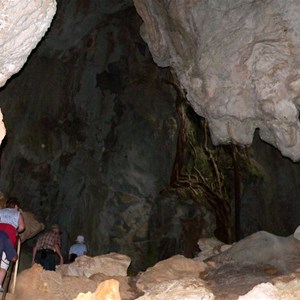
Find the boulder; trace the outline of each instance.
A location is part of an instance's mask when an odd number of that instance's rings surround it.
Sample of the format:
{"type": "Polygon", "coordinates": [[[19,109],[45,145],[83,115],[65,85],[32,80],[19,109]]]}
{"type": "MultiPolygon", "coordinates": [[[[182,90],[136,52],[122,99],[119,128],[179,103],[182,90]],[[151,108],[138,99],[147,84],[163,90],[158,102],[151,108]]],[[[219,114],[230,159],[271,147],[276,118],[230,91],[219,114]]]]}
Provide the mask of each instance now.
{"type": "Polygon", "coordinates": [[[22,242],[33,237],[45,229],[45,225],[39,221],[35,215],[33,213],[29,212],[22,212],[24,220],[25,226],[25,231],[19,235],[22,242]]]}
{"type": "Polygon", "coordinates": [[[162,282],[156,285],[141,297],[137,298],[137,300],[162,300],[166,299],[179,300],[194,300],[196,299],[211,300],[215,299],[214,295],[206,286],[204,281],[200,279],[192,278],[185,278],[187,279],[170,280],[162,282]]]}
{"type": "Polygon", "coordinates": [[[110,279],[103,282],[99,284],[96,291],[92,295],[91,291],[85,294],[81,293],[73,300],[121,300],[120,294],[119,291],[119,283],[118,281],[114,279],[110,279]]]}
{"type": "Polygon", "coordinates": [[[72,264],[59,266],[57,270],[63,275],[66,276],[82,276],[89,277],[95,274],[100,273],[110,276],[127,276],[127,270],[131,262],[131,260],[128,256],[112,252],[108,254],[99,256],[91,257],[87,256],[83,256],[76,258],[75,262],[71,263],[72,264]]]}
{"type": "Polygon", "coordinates": [[[136,284],[141,291],[146,292],[158,284],[165,281],[172,280],[176,280],[184,278],[199,278],[200,273],[205,272],[207,265],[201,261],[195,261],[192,259],[186,258],[181,255],[176,255],[170,258],[159,262],[154,266],[149,268],[143,273],[139,277],[136,284]]]}

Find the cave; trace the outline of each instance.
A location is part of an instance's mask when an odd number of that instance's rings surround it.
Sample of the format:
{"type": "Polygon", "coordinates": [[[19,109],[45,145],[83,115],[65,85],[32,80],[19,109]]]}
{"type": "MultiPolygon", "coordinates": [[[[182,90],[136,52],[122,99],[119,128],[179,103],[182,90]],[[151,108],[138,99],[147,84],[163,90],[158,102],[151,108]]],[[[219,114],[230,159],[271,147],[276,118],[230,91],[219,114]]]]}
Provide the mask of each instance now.
{"type": "MultiPolygon", "coordinates": [[[[250,249],[249,238],[278,250],[281,244],[299,250],[295,232],[299,225],[300,131],[299,125],[300,73],[299,3],[295,0],[239,1],[75,0],[58,1],[52,0],[31,1],[23,0],[6,5],[7,12],[0,13],[0,30],[9,30],[0,39],[3,50],[0,59],[0,106],[6,133],[1,145],[0,190],[5,197],[18,197],[22,211],[33,213],[46,230],[54,224],[59,224],[61,230],[62,252],[66,261],[70,247],[78,235],[84,235],[90,257],[119,253],[131,257],[128,274],[135,276],[160,262],[179,257],[192,259],[205,252],[198,240],[216,239],[219,245],[246,245],[250,249]],[[19,37],[9,26],[20,26],[19,37]],[[31,49],[23,40],[30,41],[31,49]]],[[[224,294],[226,285],[215,295],[204,299],[237,299],[258,284],[284,276],[295,281],[298,268],[274,263],[264,266],[264,271],[270,278],[251,283],[238,294],[224,294]]],[[[19,268],[19,275],[31,268],[32,250],[43,230],[22,243],[19,268]]],[[[164,299],[136,294],[125,299],[164,299]]],[[[202,277],[219,278],[215,270],[202,277]]],[[[215,267],[219,260],[213,257],[209,263],[215,267]]],[[[16,299],[31,299],[19,295],[16,299]]],[[[298,259],[292,251],[290,257],[298,259]]],[[[258,271],[248,268],[249,273],[258,271]]]]}

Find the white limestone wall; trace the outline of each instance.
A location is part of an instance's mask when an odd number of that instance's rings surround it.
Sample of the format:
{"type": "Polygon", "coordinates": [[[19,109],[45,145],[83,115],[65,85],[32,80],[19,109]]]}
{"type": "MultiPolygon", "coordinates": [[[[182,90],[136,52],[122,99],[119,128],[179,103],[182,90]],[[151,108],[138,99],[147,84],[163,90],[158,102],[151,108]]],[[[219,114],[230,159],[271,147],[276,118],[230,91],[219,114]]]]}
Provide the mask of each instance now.
{"type": "Polygon", "coordinates": [[[298,108],[300,104],[300,0],[267,0],[263,1],[243,0],[211,0],[207,1],[191,0],[134,0],[137,11],[144,21],[141,31],[143,38],[147,42],[155,62],[162,67],[170,66],[174,69],[191,104],[197,113],[208,120],[214,145],[232,142],[247,145],[251,144],[255,129],[259,128],[260,137],[280,150],[282,154],[297,162],[300,158],[300,129],[298,108]]]}
{"type": "Polygon", "coordinates": [[[44,35],[51,23],[53,17],[56,11],[56,0],[1,0],[0,3],[0,81],[0,87],[4,86],[7,80],[21,69],[31,52],[44,35]]]}
{"type": "MultiPolygon", "coordinates": [[[[22,68],[31,52],[37,45],[48,29],[56,11],[56,0],[0,0],[0,87],[4,86],[9,78],[16,73],[22,68]]],[[[0,145],[6,133],[2,114],[0,109],[0,145]]]]}

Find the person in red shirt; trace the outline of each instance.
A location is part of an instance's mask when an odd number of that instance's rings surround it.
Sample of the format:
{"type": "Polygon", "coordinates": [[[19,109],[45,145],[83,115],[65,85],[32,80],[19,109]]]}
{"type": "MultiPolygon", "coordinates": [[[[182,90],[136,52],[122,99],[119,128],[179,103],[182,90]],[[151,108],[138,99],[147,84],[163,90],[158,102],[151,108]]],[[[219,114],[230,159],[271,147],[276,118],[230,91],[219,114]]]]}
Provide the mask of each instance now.
{"type": "MultiPolygon", "coordinates": [[[[19,210],[19,203],[18,199],[14,197],[10,197],[6,202],[6,208],[0,210],[0,231],[5,232],[8,236],[13,246],[16,247],[17,240],[18,234],[25,230],[25,226],[23,217],[19,210]]],[[[7,270],[9,266],[9,261],[6,257],[5,250],[2,254],[2,258],[0,266],[0,291],[2,288],[2,284],[6,275],[7,270]]]]}

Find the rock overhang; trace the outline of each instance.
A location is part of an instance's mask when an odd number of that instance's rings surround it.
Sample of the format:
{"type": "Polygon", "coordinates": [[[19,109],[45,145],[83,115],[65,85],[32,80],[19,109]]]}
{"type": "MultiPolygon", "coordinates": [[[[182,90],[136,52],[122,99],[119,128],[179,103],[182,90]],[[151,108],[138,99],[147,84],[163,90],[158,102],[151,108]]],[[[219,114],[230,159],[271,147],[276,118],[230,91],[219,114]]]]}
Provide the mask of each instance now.
{"type": "Polygon", "coordinates": [[[134,0],[137,11],[144,21],[140,32],[148,45],[154,60],[161,67],[172,66],[189,102],[197,113],[208,120],[212,139],[214,145],[232,143],[247,145],[252,143],[254,133],[257,128],[260,138],[278,148],[282,154],[295,161],[300,161],[300,126],[299,122],[300,86],[300,25],[300,2],[296,0],[251,1],[247,0],[210,1],[182,0],[163,1],[151,0],[134,0]]]}

